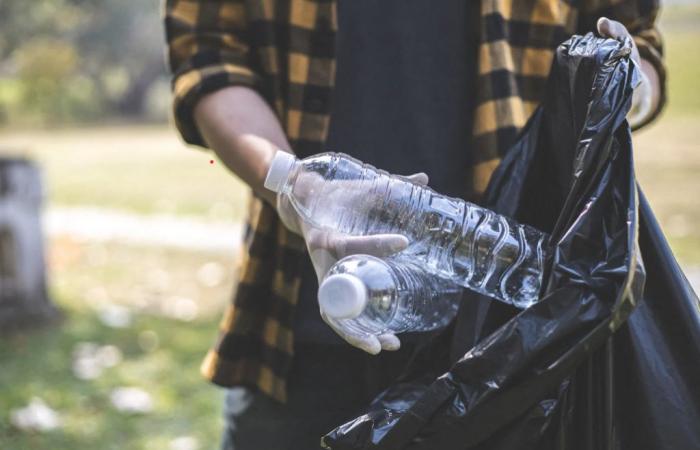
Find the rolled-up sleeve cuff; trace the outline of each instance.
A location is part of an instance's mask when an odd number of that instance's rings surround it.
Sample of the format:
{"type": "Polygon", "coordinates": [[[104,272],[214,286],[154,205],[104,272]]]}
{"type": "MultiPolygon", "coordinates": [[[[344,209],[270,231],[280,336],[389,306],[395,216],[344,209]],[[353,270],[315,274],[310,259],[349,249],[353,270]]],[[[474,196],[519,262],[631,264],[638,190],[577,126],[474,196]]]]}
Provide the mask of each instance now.
{"type": "Polygon", "coordinates": [[[185,141],[190,144],[205,147],[206,145],[196,125],[193,115],[193,111],[196,104],[204,95],[229,86],[243,86],[256,87],[258,81],[256,75],[248,68],[240,65],[223,63],[185,71],[176,75],[173,81],[173,89],[174,97],[173,108],[175,125],[185,141]]]}

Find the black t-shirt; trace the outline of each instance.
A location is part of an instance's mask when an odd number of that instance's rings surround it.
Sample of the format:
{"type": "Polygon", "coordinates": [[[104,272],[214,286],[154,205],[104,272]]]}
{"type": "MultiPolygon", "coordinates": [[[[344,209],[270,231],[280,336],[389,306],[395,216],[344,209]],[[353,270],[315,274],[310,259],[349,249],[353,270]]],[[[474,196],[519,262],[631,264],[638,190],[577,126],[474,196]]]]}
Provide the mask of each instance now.
{"type": "MultiPolygon", "coordinates": [[[[391,173],[406,175],[424,171],[430,178],[430,186],[437,191],[451,196],[464,197],[469,189],[470,146],[477,58],[476,2],[460,0],[338,0],[338,32],[336,38],[336,76],[329,132],[325,147],[327,151],[343,152],[391,173]]],[[[341,342],[330,328],[320,320],[317,301],[317,280],[309,261],[304,265],[295,332],[299,341],[341,342]]]]}

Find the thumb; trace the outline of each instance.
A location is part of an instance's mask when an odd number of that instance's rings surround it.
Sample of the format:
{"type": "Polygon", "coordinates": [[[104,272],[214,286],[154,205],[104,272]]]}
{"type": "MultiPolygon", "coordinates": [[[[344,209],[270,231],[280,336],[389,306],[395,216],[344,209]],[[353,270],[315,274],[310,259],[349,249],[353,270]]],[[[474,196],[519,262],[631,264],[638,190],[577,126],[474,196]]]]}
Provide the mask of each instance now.
{"type": "Polygon", "coordinates": [[[621,39],[628,36],[629,34],[626,28],[619,22],[609,19],[605,17],[601,17],[597,23],[597,28],[598,32],[601,36],[616,39],[621,39]]]}
{"type": "Polygon", "coordinates": [[[398,337],[392,334],[382,334],[376,337],[381,345],[381,349],[389,351],[396,351],[402,346],[398,337]]]}
{"type": "Polygon", "coordinates": [[[333,250],[338,259],[353,254],[366,254],[377,257],[384,257],[402,251],[408,247],[409,241],[405,236],[398,234],[381,234],[362,236],[350,236],[335,234],[329,238],[328,244],[328,248],[333,250]]]}

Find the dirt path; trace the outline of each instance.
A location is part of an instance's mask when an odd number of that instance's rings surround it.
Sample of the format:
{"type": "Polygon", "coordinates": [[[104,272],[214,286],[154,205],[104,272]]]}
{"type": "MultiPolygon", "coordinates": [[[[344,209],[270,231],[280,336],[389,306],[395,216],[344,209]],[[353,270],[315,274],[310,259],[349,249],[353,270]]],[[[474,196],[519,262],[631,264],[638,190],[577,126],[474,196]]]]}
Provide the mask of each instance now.
{"type": "Polygon", "coordinates": [[[131,244],[177,248],[199,251],[219,252],[230,254],[238,248],[241,240],[241,224],[237,223],[204,221],[197,218],[167,215],[139,215],[116,210],[83,207],[71,208],[55,207],[48,210],[45,216],[44,229],[50,236],[67,235],[80,239],[101,242],[121,242],[131,244]]]}
{"type": "MultiPolygon", "coordinates": [[[[216,252],[231,254],[239,247],[241,239],[241,223],[204,221],[198,218],[164,215],[143,216],[114,210],[83,207],[79,208],[50,208],[45,217],[45,229],[50,236],[67,235],[81,239],[100,242],[121,242],[131,244],[177,248],[188,250],[216,252]]],[[[696,292],[700,292],[700,267],[684,267],[687,276],[696,292]]]]}

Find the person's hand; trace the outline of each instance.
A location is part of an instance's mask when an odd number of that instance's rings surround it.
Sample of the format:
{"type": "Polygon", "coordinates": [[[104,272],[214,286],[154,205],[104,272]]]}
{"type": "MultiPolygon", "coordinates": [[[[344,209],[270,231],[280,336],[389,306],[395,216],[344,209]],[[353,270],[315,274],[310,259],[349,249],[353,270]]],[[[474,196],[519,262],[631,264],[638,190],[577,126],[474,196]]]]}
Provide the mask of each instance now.
{"type": "Polygon", "coordinates": [[[632,42],[632,54],[631,56],[634,62],[639,66],[641,63],[640,55],[632,36],[624,25],[617,21],[609,19],[605,17],[600,17],[597,22],[597,32],[603,37],[615,39],[621,41],[628,39],[632,42]]]}
{"type": "MultiPolygon", "coordinates": [[[[328,204],[339,204],[350,205],[361,204],[367,201],[367,181],[363,180],[354,181],[350,180],[337,181],[329,188],[318,188],[327,182],[314,172],[301,175],[295,181],[294,191],[296,198],[318,195],[320,191],[328,204]]],[[[276,197],[276,209],[283,224],[291,231],[299,235],[304,235],[302,228],[303,222],[293,205],[289,195],[279,193],[276,197]]],[[[428,176],[424,173],[417,173],[412,175],[399,177],[419,185],[428,185],[428,176]]]]}
{"type": "MultiPolygon", "coordinates": [[[[277,198],[278,212],[283,223],[292,231],[304,237],[311,260],[320,283],[334,263],[347,256],[355,254],[365,254],[377,257],[386,257],[404,250],[410,243],[405,236],[398,234],[379,234],[363,236],[349,236],[333,230],[317,228],[301,220],[288,197],[283,195],[277,198]]],[[[376,354],[383,350],[397,350],[400,346],[400,340],[393,334],[386,334],[375,336],[356,331],[329,317],[321,310],[321,317],[336,333],[348,343],[369,353],[376,354]]],[[[349,181],[338,185],[337,192],[329,194],[342,196],[345,203],[360,202],[364,200],[363,186],[349,181]]],[[[428,177],[423,172],[405,177],[410,181],[425,186],[428,182],[428,177]]],[[[295,192],[303,194],[304,191],[312,192],[312,183],[324,181],[310,178],[304,181],[310,186],[295,186],[295,192]]]]}
{"type": "MultiPolygon", "coordinates": [[[[296,223],[300,225],[313,264],[320,284],[332,265],[344,257],[355,254],[364,254],[381,258],[403,251],[409,243],[407,238],[400,234],[379,234],[363,236],[350,236],[331,230],[318,229],[307,225],[297,219],[296,223]]],[[[378,354],[381,350],[390,351],[399,350],[401,341],[393,334],[387,333],[376,336],[355,330],[348,326],[344,326],[342,322],[329,317],[321,310],[321,317],[339,336],[351,345],[371,354],[378,354]]],[[[427,185],[428,181],[427,174],[419,173],[405,177],[412,182],[422,185],[427,185]]],[[[360,192],[345,192],[346,195],[358,194],[355,201],[364,201],[360,192]]]]}
{"type": "Polygon", "coordinates": [[[656,110],[660,97],[660,83],[658,75],[652,64],[645,60],[641,59],[637,46],[632,36],[624,25],[617,21],[609,19],[605,17],[601,17],[597,23],[597,31],[601,36],[618,40],[624,40],[629,39],[632,45],[632,52],[631,57],[636,66],[638,67],[641,78],[641,82],[635,87],[630,110],[627,115],[628,121],[633,129],[642,124],[651,113],[656,110]]]}
{"type": "MultiPolygon", "coordinates": [[[[332,265],[340,259],[353,254],[366,254],[378,257],[384,257],[404,250],[408,245],[408,240],[405,236],[398,234],[378,234],[362,236],[350,236],[328,228],[319,228],[313,224],[305,223],[298,215],[287,196],[281,196],[278,201],[280,216],[283,222],[292,230],[303,236],[319,281],[321,282],[332,265]]],[[[366,190],[369,186],[364,182],[346,181],[337,183],[332,190],[322,190],[326,202],[333,203],[342,203],[351,208],[354,204],[362,208],[368,200],[366,190]]],[[[404,178],[414,184],[427,185],[429,177],[424,173],[417,173],[404,178]]],[[[310,186],[298,188],[295,184],[295,193],[303,196],[306,191],[313,195],[317,195],[314,188],[310,186]]],[[[314,176],[304,179],[307,184],[320,183],[326,182],[314,176]]]]}
{"type": "MultiPolygon", "coordinates": [[[[304,233],[309,253],[320,283],[334,263],[347,256],[355,254],[364,254],[382,258],[400,252],[408,246],[409,242],[405,236],[398,234],[380,234],[364,236],[348,236],[337,232],[307,228],[304,233]]],[[[334,319],[325,314],[324,310],[320,308],[320,314],[325,323],[329,325],[340,337],[351,345],[371,354],[377,354],[382,350],[392,351],[400,348],[400,340],[393,334],[388,333],[375,336],[354,329],[350,326],[345,325],[346,321],[334,319]]]]}

